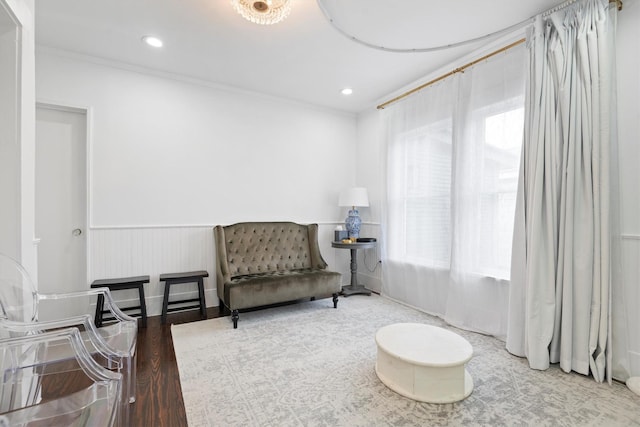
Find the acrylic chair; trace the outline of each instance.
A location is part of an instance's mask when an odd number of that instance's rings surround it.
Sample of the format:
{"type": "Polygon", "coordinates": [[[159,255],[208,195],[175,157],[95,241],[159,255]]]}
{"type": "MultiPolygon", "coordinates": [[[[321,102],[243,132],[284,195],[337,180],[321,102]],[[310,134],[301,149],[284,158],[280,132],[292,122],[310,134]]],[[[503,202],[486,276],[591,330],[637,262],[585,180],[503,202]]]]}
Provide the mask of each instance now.
{"type": "Polygon", "coordinates": [[[50,294],[39,293],[25,269],[17,262],[8,256],[0,254],[0,328],[12,337],[54,329],[78,326],[86,346],[96,361],[106,368],[120,372],[123,376],[122,413],[123,424],[128,424],[129,404],[135,401],[136,385],[136,356],[137,320],[123,313],[114,303],[108,288],[98,288],[70,293],[50,294]],[[115,322],[98,328],[94,322],[92,312],[95,312],[95,303],[99,294],[104,296],[104,309],[109,311],[115,322]],[[40,316],[44,312],[47,316],[40,316]]]}
{"type": "Polygon", "coordinates": [[[0,426],[19,426],[23,427],[52,426],[114,426],[121,424],[122,374],[105,369],[97,363],[87,349],[77,328],[67,328],[49,332],[15,338],[0,339],[0,426]],[[69,383],[64,391],[61,383],[69,383]],[[73,378],[72,385],[67,379],[73,378]]]}

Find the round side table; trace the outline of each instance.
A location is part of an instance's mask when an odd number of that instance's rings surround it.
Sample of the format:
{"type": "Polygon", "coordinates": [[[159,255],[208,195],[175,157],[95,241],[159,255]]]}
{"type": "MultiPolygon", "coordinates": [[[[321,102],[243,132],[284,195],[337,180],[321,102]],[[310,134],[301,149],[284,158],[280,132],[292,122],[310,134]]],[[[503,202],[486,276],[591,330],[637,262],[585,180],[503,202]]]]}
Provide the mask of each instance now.
{"type": "Polygon", "coordinates": [[[371,291],[365,288],[364,285],[359,285],[357,282],[357,251],[360,249],[366,249],[375,248],[378,242],[361,242],[345,243],[334,241],[331,244],[333,248],[344,249],[349,249],[351,253],[351,260],[350,264],[351,278],[350,285],[342,287],[342,294],[346,297],[356,294],[370,295],[371,291]]]}

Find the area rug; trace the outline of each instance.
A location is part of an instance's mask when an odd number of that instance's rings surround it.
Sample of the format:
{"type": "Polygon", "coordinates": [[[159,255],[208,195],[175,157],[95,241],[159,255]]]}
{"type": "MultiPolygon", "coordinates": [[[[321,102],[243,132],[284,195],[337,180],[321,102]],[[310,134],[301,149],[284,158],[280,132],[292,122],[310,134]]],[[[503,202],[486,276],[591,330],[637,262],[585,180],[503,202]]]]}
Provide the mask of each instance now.
{"type": "Polygon", "coordinates": [[[341,298],[337,309],[333,309],[330,298],[241,314],[238,329],[234,330],[229,317],[171,326],[189,426],[445,426],[469,425],[494,426],[506,425],[565,426],[621,426],[640,425],[640,399],[621,384],[598,384],[591,378],[575,374],[567,374],[555,367],[543,372],[529,369],[526,360],[510,355],[504,348],[504,343],[494,338],[452,328],[436,318],[376,295],[341,298]],[[453,404],[430,404],[417,402],[396,394],[381,383],[375,373],[376,347],[374,337],[378,327],[399,322],[418,322],[448,328],[466,338],[474,347],[474,356],[466,367],[474,379],[475,389],[467,399],[453,404]]]}

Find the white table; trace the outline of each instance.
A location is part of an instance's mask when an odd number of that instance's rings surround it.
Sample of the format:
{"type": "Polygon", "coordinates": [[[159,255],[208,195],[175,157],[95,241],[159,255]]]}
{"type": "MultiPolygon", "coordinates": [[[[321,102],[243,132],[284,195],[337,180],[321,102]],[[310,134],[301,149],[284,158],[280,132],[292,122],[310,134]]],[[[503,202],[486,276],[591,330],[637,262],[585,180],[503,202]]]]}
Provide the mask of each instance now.
{"type": "Polygon", "coordinates": [[[378,349],[376,365],[376,374],[387,387],[404,396],[414,400],[433,403],[447,403],[459,401],[470,395],[473,389],[473,379],[464,366],[472,358],[473,350],[469,342],[462,337],[450,331],[430,325],[413,323],[397,323],[380,328],[377,332],[375,338],[378,349]]]}

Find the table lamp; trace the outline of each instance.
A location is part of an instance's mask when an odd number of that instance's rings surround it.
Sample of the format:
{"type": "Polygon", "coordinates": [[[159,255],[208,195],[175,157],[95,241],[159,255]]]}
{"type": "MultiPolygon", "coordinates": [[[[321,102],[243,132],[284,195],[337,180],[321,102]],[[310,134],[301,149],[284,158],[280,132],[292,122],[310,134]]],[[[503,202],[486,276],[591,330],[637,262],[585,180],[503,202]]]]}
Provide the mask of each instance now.
{"type": "Polygon", "coordinates": [[[360,231],[361,221],[357,207],[368,207],[369,205],[368,193],[366,188],[358,187],[353,187],[342,191],[339,196],[339,207],[351,207],[348,213],[348,216],[345,221],[345,225],[348,232],[349,237],[358,238],[360,231]]]}

